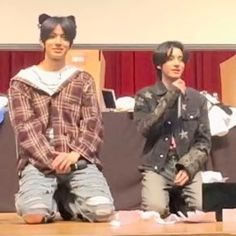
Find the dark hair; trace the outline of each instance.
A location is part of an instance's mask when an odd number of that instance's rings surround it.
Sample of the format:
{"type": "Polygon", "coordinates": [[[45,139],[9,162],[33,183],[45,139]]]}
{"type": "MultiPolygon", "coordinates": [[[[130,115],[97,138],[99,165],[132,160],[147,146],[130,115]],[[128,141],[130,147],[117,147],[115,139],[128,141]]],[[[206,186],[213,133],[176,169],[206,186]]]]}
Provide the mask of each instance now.
{"type": "Polygon", "coordinates": [[[161,69],[157,68],[157,66],[163,67],[162,66],[163,64],[168,61],[173,52],[173,48],[177,48],[181,50],[183,54],[183,61],[185,64],[188,60],[188,53],[185,49],[183,44],[181,42],[177,41],[167,41],[162,43],[154,50],[153,55],[153,63],[155,67],[157,70],[157,74],[160,79],[162,79],[162,74],[161,69]]]}
{"type": "Polygon", "coordinates": [[[38,19],[40,31],[40,40],[44,43],[50,36],[50,35],[57,25],[59,24],[62,28],[64,32],[66,37],[70,43],[70,47],[71,46],[76,35],[76,26],[75,17],[71,15],[72,16],[62,17],[54,16],[50,16],[46,14],[41,14],[38,19]]]}

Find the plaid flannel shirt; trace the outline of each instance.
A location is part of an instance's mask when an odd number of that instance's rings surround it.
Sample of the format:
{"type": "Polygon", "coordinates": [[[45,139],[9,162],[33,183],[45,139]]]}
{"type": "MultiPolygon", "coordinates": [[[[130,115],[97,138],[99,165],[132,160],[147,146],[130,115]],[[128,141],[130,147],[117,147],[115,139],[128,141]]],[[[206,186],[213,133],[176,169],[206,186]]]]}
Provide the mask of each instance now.
{"type": "Polygon", "coordinates": [[[22,170],[27,163],[31,163],[43,171],[50,171],[50,164],[57,155],[55,152],[68,152],[73,151],[77,152],[91,163],[100,164],[99,156],[98,155],[103,139],[103,127],[101,113],[98,105],[94,80],[87,72],[77,72],[61,85],[56,93],[51,96],[27,82],[16,76],[11,79],[9,91],[9,109],[10,117],[15,134],[19,149],[18,162],[18,171],[22,170]],[[53,129],[53,138],[51,141],[47,136],[47,131],[49,127],[53,129]]]}

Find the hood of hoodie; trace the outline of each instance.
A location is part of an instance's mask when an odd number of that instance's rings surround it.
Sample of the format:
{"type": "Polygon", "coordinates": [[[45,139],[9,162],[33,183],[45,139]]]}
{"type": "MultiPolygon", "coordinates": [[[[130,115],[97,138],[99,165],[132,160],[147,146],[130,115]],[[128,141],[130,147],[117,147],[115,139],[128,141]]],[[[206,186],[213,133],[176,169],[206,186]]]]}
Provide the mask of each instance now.
{"type": "Polygon", "coordinates": [[[21,81],[26,83],[33,87],[34,87],[45,92],[51,96],[57,92],[61,87],[64,83],[65,83],[76,73],[80,71],[77,67],[68,65],[64,67],[58,71],[46,71],[35,65],[19,71],[15,78],[21,80],[21,81]]]}

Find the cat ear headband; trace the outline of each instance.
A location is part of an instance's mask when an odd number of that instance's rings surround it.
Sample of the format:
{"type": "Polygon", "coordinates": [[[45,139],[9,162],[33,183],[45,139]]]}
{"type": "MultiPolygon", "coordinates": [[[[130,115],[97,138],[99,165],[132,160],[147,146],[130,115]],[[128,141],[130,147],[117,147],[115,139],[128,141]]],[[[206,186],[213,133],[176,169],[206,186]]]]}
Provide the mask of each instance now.
{"type": "MultiPolygon", "coordinates": [[[[40,15],[38,19],[38,27],[41,28],[41,26],[45,20],[48,20],[46,19],[53,17],[47,14],[44,13],[40,15]]],[[[67,16],[68,20],[69,18],[75,25],[75,17],[72,15],[67,16]]]]}

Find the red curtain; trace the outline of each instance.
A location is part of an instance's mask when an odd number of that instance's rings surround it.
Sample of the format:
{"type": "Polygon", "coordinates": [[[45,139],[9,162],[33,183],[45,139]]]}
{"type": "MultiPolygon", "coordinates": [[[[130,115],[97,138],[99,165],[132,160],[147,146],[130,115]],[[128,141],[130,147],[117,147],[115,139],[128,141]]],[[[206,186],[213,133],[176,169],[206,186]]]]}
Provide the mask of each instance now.
{"type": "MultiPolygon", "coordinates": [[[[156,79],[156,74],[152,62],[152,52],[134,51],[103,51],[106,63],[105,82],[105,87],[114,89],[118,97],[128,95],[132,96],[138,90],[153,83],[156,79]]],[[[210,92],[217,92],[220,97],[221,93],[220,71],[219,64],[230,57],[235,54],[235,51],[194,51],[190,53],[190,58],[185,70],[184,78],[188,86],[190,86],[199,90],[206,90],[210,92]]]]}
{"type": "Polygon", "coordinates": [[[236,51],[195,51],[190,53],[190,59],[187,64],[186,69],[184,74],[184,78],[188,85],[199,90],[206,90],[210,92],[210,93],[217,92],[220,97],[221,95],[221,88],[220,67],[220,63],[228,59],[234,55],[236,51]]]}
{"type": "Polygon", "coordinates": [[[155,72],[154,68],[152,64],[151,58],[152,52],[143,52],[141,51],[137,52],[123,51],[125,52],[119,51],[105,51],[103,52],[106,63],[105,80],[105,88],[111,88],[115,90],[117,96],[134,95],[137,90],[143,87],[153,83],[155,80],[155,72]]]}
{"type": "Polygon", "coordinates": [[[25,68],[31,65],[39,63],[42,60],[43,56],[42,52],[36,51],[0,51],[0,82],[1,80],[0,87],[0,92],[2,93],[6,93],[9,86],[9,82],[12,77],[21,69],[25,68]]]}
{"type": "MultiPolygon", "coordinates": [[[[114,89],[118,97],[127,95],[132,96],[140,89],[153,83],[156,79],[156,73],[152,63],[152,51],[103,51],[106,62],[105,81],[105,87],[114,89]]],[[[199,90],[206,90],[210,92],[217,92],[220,96],[221,92],[221,88],[219,64],[230,57],[235,54],[235,51],[194,51],[190,53],[190,59],[186,67],[184,78],[188,86],[190,86],[199,90]]],[[[37,63],[43,58],[42,52],[36,51],[0,51],[0,92],[5,93],[9,86],[10,78],[16,74],[21,69],[37,63]]]]}

